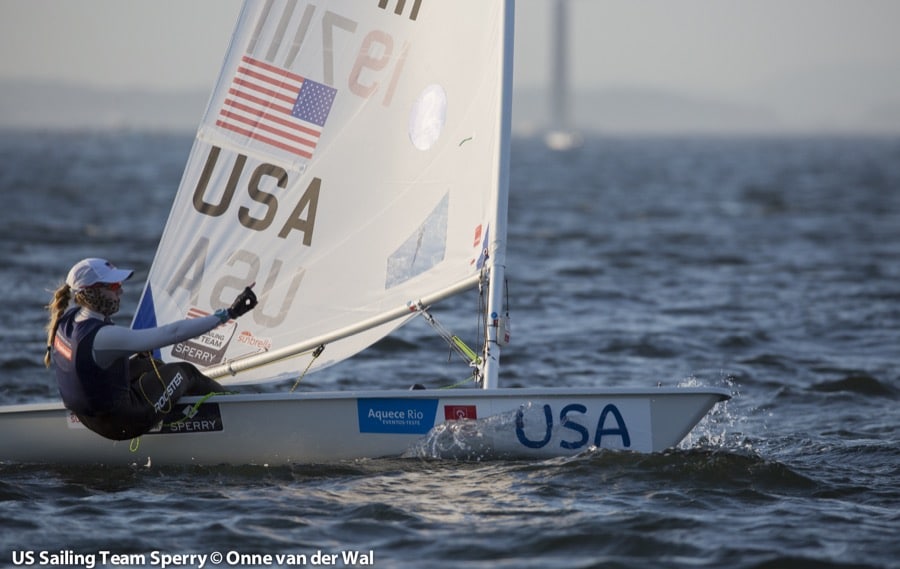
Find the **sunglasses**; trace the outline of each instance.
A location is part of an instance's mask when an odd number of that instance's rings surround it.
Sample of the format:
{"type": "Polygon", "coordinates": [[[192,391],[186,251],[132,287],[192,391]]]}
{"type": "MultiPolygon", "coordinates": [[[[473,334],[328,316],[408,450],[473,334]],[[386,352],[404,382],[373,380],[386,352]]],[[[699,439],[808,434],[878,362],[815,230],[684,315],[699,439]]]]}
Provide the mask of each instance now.
{"type": "Polygon", "coordinates": [[[122,288],[122,282],[117,282],[113,283],[98,283],[87,288],[106,288],[112,291],[116,291],[122,288]]]}

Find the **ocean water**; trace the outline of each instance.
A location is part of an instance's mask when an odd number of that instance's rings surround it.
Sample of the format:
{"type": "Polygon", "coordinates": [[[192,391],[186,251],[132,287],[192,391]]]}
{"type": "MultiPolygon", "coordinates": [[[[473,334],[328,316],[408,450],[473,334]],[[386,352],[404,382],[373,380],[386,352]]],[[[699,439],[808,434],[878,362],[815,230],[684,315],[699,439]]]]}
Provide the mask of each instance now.
{"type": "MultiPolygon", "coordinates": [[[[202,555],[204,567],[369,566],[388,568],[900,568],[900,140],[893,138],[745,138],[593,139],[573,153],[549,153],[539,140],[515,139],[512,149],[509,266],[513,343],[503,354],[502,385],[651,387],[659,384],[728,386],[735,397],[717,407],[676,449],[653,455],[590,451],[572,458],[541,461],[457,460],[432,455],[295,467],[66,467],[0,463],[0,565],[200,567],[202,555]]],[[[74,260],[101,255],[137,270],[135,282],[145,277],[191,144],[191,136],[141,133],[34,133],[0,132],[0,284],[4,303],[0,315],[0,404],[53,400],[57,396],[52,376],[43,367],[45,303],[74,260]]],[[[417,381],[438,386],[465,377],[427,325],[417,321],[348,362],[304,380],[304,389],[404,387],[417,381]]],[[[464,335],[474,328],[475,299],[460,297],[435,310],[445,324],[464,335]]],[[[125,293],[121,323],[130,320],[139,293],[137,285],[125,293]]]]}

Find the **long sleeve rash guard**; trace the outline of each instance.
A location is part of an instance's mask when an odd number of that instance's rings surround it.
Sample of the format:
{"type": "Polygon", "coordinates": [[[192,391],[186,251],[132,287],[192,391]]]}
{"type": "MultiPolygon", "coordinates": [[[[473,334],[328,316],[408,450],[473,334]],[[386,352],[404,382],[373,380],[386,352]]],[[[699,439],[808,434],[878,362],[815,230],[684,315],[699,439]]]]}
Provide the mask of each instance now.
{"type": "MultiPolygon", "coordinates": [[[[104,326],[96,334],[93,346],[93,357],[99,367],[106,369],[117,359],[141,352],[150,351],[177,343],[204,334],[222,323],[216,315],[210,315],[205,317],[185,319],[154,328],[136,330],[120,326],[104,326]]],[[[76,319],[97,318],[104,319],[104,315],[82,308],[76,319]]]]}

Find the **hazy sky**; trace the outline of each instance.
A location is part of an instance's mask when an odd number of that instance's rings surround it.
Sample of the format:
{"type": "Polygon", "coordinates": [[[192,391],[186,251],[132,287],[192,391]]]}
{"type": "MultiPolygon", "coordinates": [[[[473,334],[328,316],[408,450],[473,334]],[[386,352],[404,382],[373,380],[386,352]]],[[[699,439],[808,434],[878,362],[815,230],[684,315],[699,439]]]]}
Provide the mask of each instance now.
{"type": "MultiPolygon", "coordinates": [[[[576,87],[608,88],[621,86],[659,88],[692,96],[723,98],[746,104],[793,105],[800,113],[805,105],[900,105],[900,0],[570,0],[572,80],[576,87]]],[[[123,87],[210,89],[217,73],[241,2],[237,0],[0,0],[0,78],[47,78],[123,87]]],[[[517,1],[516,85],[543,85],[549,73],[550,0],[521,0],[517,1]]]]}

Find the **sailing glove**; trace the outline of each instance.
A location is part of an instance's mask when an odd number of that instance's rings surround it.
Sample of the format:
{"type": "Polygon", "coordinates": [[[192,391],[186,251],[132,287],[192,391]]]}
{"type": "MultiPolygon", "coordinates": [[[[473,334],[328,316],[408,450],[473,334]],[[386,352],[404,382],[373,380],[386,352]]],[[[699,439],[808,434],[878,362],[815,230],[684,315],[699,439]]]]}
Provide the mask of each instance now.
{"type": "Polygon", "coordinates": [[[233,319],[243,315],[253,309],[258,303],[256,295],[248,285],[236,298],[234,302],[228,310],[229,317],[233,319]]]}
{"type": "Polygon", "coordinates": [[[243,315],[254,308],[258,302],[255,294],[250,287],[246,287],[236,298],[232,306],[227,309],[221,308],[214,313],[219,319],[223,323],[243,315]]]}

